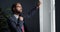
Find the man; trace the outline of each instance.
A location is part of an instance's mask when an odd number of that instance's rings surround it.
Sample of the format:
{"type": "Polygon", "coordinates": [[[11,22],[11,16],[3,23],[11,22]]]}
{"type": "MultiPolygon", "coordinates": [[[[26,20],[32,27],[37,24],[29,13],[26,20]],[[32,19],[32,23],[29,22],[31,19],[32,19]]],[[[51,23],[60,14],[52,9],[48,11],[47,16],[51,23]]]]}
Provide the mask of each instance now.
{"type": "MultiPolygon", "coordinates": [[[[31,17],[31,15],[33,15],[36,11],[33,10],[37,10],[39,7],[38,3],[37,6],[32,9],[27,15],[25,13],[25,16],[23,12],[22,8],[23,10],[21,3],[17,3],[19,2],[16,3],[12,5],[12,10],[13,14],[9,17],[8,26],[9,24],[9,30],[10,28],[9,32],[25,32],[24,29],[24,23],[23,25],[24,21],[24,17],[31,17]]],[[[5,30],[5,32],[6,32],[6,31],[5,30]]]]}

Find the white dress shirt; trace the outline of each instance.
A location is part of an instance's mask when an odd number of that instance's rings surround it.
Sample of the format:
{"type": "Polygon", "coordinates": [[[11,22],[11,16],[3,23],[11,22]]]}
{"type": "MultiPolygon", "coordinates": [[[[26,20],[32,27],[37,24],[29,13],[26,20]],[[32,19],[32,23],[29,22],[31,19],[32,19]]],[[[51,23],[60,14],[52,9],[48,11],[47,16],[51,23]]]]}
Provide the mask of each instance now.
{"type": "Polygon", "coordinates": [[[17,20],[19,16],[15,14],[14,15],[16,18],[17,20]]]}

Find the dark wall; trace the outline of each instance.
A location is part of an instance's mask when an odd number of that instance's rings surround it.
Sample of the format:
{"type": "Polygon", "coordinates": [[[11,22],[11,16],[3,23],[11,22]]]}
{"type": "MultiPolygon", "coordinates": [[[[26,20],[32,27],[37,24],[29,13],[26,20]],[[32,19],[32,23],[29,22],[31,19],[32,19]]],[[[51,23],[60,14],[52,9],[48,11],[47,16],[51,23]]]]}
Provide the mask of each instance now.
{"type": "Polygon", "coordinates": [[[60,0],[55,0],[56,4],[55,5],[55,13],[56,25],[56,32],[60,32],[60,3],[59,5],[60,1],[60,0]]]}
{"type": "MultiPolygon", "coordinates": [[[[3,10],[7,15],[7,13],[11,13],[11,9],[10,9],[13,3],[18,2],[22,3],[24,13],[25,13],[29,12],[32,8],[36,6],[36,3],[39,1],[37,0],[0,0],[0,7],[2,8],[2,12],[3,10]]],[[[29,32],[39,32],[39,11],[38,11],[30,18],[26,18],[25,20],[25,24],[26,28],[28,31],[29,32]]]]}

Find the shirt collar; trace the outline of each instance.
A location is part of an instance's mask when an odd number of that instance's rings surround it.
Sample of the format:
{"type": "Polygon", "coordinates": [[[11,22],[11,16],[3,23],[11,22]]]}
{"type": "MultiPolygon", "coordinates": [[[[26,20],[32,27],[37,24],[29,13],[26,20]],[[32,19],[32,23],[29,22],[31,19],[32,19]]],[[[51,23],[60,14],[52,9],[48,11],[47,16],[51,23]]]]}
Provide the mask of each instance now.
{"type": "Polygon", "coordinates": [[[19,16],[15,14],[13,15],[18,19],[19,16]]]}

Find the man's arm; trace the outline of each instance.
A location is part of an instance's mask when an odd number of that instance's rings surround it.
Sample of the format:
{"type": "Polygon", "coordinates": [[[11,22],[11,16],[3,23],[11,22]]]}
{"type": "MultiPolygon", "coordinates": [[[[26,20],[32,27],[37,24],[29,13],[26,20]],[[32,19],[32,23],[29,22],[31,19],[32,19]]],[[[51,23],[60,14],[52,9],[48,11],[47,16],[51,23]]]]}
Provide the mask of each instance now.
{"type": "Polygon", "coordinates": [[[22,16],[20,16],[18,21],[20,25],[19,25],[21,28],[24,22],[23,20],[24,20],[22,16]]]}
{"type": "Polygon", "coordinates": [[[32,16],[36,13],[39,8],[35,7],[29,11],[26,17],[30,18],[32,16]]]}
{"type": "Polygon", "coordinates": [[[27,16],[25,17],[29,17],[28,18],[34,15],[37,11],[38,9],[39,11],[40,1],[38,1],[38,2],[34,8],[29,11],[27,16]]]}

